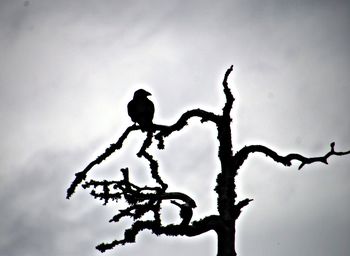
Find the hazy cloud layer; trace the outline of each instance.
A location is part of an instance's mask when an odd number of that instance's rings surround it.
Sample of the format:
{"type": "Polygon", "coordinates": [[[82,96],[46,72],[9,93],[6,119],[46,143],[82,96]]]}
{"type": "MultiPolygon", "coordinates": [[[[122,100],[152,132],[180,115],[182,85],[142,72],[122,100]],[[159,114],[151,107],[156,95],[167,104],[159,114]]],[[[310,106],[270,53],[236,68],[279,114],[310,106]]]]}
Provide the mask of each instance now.
{"type": "MultiPolygon", "coordinates": [[[[162,123],[174,122],[186,108],[200,107],[217,112],[221,110],[223,99],[220,84],[226,67],[236,65],[229,83],[237,99],[233,113],[234,149],[250,143],[263,143],[286,153],[298,151],[306,155],[325,154],[331,141],[336,141],[339,150],[350,148],[350,121],[348,117],[350,88],[350,50],[349,17],[350,5],[348,1],[167,1],[16,1],[2,0],[0,4],[0,121],[1,125],[0,170],[0,255],[101,255],[93,247],[100,242],[122,235],[123,225],[110,225],[106,222],[113,214],[113,207],[103,207],[81,189],[71,201],[65,200],[65,191],[75,172],[81,169],[110,143],[114,142],[130,122],[125,107],[135,88],[144,87],[151,90],[156,107],[156,122],[162,123]]],[[[238,177],[238,196],[254,198],[254,202],[245,210],[238,224],[238,255],[348,255],[350,234],[350,186],[349,157],[333,158],[328,166],[318,164],[297,172],[297,167],[283,168],[260,156],[254,156],[242,169],[238,177]]],[[[203,128],[195,121],[187,129],[168,140],[166,151],[154,153],[160,158],[161,172],[172,189],[189,193],[199,203],[196,218],[215,211],[215,195],[207,193],[214,187],[214,180],[219,168],[216,156],[215,128],[209,125],[203,128]]],[[[140,235],[137,243],[105,254],[132,255],[215,255],[216,238],[213,233],[196,238],[168,238],[152,236],[146,233],[140,235]]],[[[143,172],[143,162],[133,155],[143,139],[133,136],[122,151],[107,163],[96,168],[95,175],[112,175],[121,167],[131,164],[133,178],[139,182],[149,182],[149,176],[143,172]]]]}

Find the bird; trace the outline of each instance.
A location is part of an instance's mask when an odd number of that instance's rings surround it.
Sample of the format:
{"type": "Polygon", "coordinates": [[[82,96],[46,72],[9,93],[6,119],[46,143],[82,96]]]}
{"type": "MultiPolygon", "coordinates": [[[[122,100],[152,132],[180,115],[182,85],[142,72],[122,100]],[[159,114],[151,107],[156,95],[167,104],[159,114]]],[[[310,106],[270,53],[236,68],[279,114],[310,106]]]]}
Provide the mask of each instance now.
{"type": "Polygon", "coordinates": [[[140,127],[142,131],[146,131],[153,127],[153,119],[155,110],[153,102],[149,99],[148,100],[148,96],[152,96],[150,95],[152,94],[143,89],[139,89],[134,92],[133,99],[129,102],[127,106],[128,114],[133,122],[138,124],[140,127]]]}

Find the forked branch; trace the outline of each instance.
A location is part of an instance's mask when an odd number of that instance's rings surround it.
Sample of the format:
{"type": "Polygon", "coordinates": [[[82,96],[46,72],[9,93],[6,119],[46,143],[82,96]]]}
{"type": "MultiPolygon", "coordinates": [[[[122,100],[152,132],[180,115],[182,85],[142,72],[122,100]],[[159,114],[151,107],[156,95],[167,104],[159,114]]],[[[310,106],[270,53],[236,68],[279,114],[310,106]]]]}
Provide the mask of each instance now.
{"type": "Polygon", "coordinates": [[[137,221],[133,224],[131,228],[125,231],[124,235],[124,239],[120,240],[115,240],[109,243],[102,243],[95,248],[103,252],[113,248],[118,245],[123,245],[127,243],[134,243],[137,235],[144,230],[149,230],[153,233],[157,235],[178,236],[186,236],[191,237],[199,235],[207,232],[211,230],[215,230],[218,228],[220,221],[220,217],[216,215],[212,215],[198,221],[194,221],[191,225],[172,225],[162,226],[157,223],[153,221],[137,221]]]}
{"type": "Polygon", "coordinates": [[[262,153],[271,158],[276,162],[283,164],[285,166],[291,166],[293,160],[300,161],[299,170],[305,166],[305,165],[310,164],[317,162],[322,162],[320,163],[328,164],[328,158],[334,155],[339,156],[350,154],[350,151],[342,152],[335,151],[334,146],[335,148],[335,144],[333,141],[330,145],[330,151],[324,155],[319,157],[306,157],[302,155],[296,153],[292,153],[285,156],[280,155],[274,151],[267,147],[262,145],[254,145],[246,146],[236,153],[233,159],[233,163],[238,167],[237,169],[241,166],[251,153],[262,153]]]}

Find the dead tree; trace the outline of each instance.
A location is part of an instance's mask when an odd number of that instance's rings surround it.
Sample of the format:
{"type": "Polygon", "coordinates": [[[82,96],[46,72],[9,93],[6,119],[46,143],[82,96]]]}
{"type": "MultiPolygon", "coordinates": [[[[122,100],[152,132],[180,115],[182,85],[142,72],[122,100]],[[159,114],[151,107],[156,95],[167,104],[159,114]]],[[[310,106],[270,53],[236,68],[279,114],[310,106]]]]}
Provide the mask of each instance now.
{"type": "Polygon", "coordinates": [[[250,155],[256,153],[261,153],[274,161],[287,167],[292,165],[292,161],[297,161],[300,169],[309,164],[320,162],[327,164],[328,158],[334,155],[339,156],[349,154],[350,151],[344,152],[335,151],[335,142],[330,143],[330,150],[322,156],[316,157],[306,157],[295,152],[284,156],[263,145],[251,145],[245,146],[236,152],[232,151],[231,124],[232,120],[230,115],[235,99],[229,87],[227,80],[233,69],[233,65],[226,71],[223,81],[223,91],[226,99],[221,113],[217,114],[200,109],[190,110],[182,114],[178,121],[171,125],[154,125],[146,131],[146,139],[136,156],[144,158],[148,161],[151,173],[158,185],[153,187],[140,187],[129,180],[129,170],[125,168],[121,170],[123,178],[117,181],[99,181],[87,179],[87,174],[94,166],[99,164],[114,152],[122,147],[123,143],[131,132],[141,129],[139,125],[133,124],[127,128],[116,143],[112,144],[98,157],[87,166],[83,171],[76,173],[76,177],[67,191],[67,198],[71,197],[78,185],[86,189],[91,189],[91,195],[107,204],[109,201],[117,203],[121,199],[127,202],[129,206],[119,211],[109,222],[117,222],[121,219],[127,217],[133,219],[133,224],[129,229],[125,230],[123,239],[100,244],[96,248],[102,252],[113,248],[118,245],[135,242],[136,235],[144,230],[148,230],[157,235],[180,236],[197,236],[212,230],[217,233],[217,256],[236,256],[235,244],[236,222],[242,210],[253,199],[247,199],[237,202],[235,178],[240,168],[250,155]],[[218,152],[221,168],[217,177],[215,191],[217,195],[217,215],[211,215],[199,220],[192,220],[193,210],[196,206],[195,201],[186,194],[179,192],[167,192],[167,185],[160,176],[158,170],[158,163],[147,150],[156,139],[159,150],[164,148],[164,140],[174,132],[182,130],[191,118],[199,118],[202,123],[211,122],[215,124],[217,129],[217,138],[219,143],[218,152]],[[163,225],[160,214],[162,203],[167,200],[178,207],[182,220],[180,224],[163,225]],[[154,215],[152,220],[143,220],[142,216],[150,212],[154,215]]]}

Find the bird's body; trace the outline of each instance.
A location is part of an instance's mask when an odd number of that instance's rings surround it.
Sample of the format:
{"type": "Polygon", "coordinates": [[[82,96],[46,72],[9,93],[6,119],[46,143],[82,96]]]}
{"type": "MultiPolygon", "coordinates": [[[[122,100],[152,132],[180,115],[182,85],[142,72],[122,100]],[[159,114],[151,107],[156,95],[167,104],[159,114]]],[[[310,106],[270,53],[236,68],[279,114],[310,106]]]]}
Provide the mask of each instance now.
{"type": "Polygon", "coordinates": [[[132,121],[140,125],[142,131],[143,130],[144,131],[148,130],[152,127],[153,123],[154,111],[155,111],[153,102],[147,98],[147,97],[152,94],[142,89],[138,89],[140,90],[135,91],[133,98],[127,105],[128,113],[132,121]]]}

